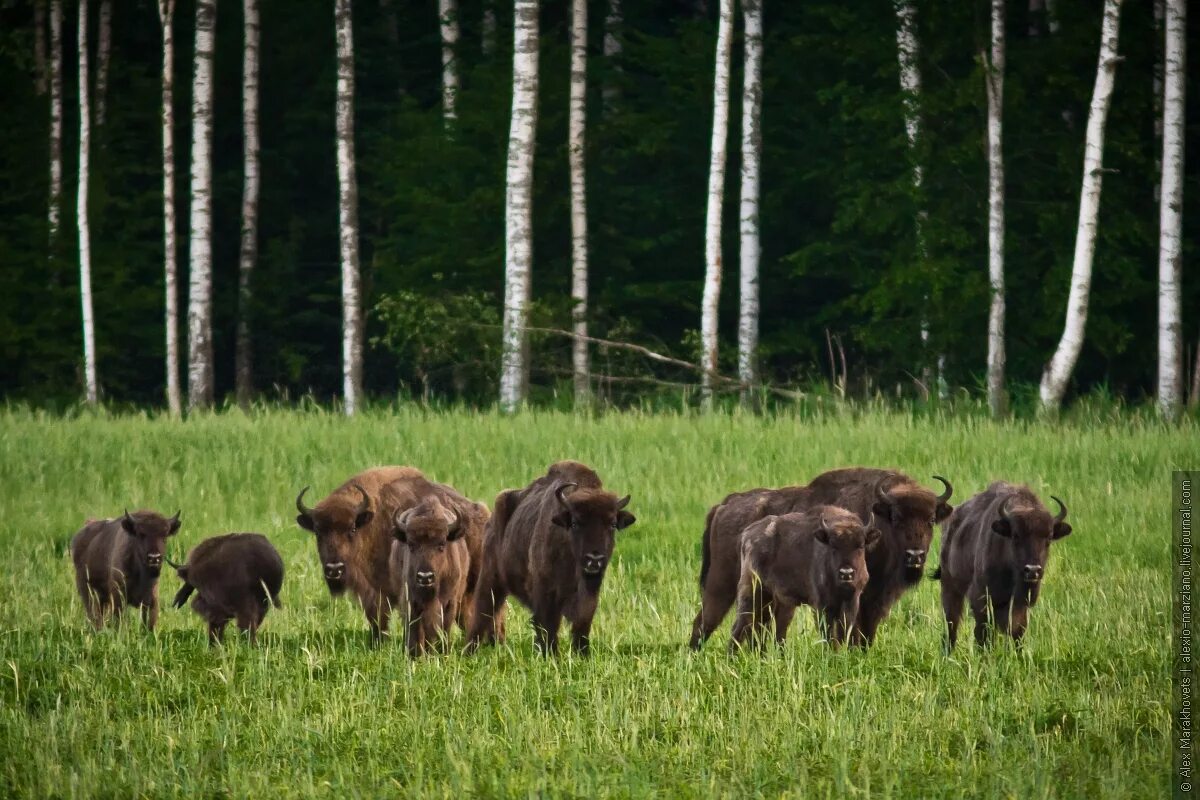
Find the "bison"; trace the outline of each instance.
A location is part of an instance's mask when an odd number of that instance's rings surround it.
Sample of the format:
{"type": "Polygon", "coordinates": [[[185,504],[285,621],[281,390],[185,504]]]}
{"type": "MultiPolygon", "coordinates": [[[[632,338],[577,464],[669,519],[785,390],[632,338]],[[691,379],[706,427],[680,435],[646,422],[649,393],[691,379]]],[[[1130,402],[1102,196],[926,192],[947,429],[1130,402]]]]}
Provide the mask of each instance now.
{"type": "Polygon", "coordinates": [[[819,505],[804,512],[767,517],[752,524],[741,536],[741,571],[738,588],[737,615],[733,628],[730,649],[735,651],[751,635],[761,649],[767,642],[766,629],[770,617],[785,613],[790,617],[798,604],[813,607],[825,638],[834,646],[844,644],[858,614],[860,598],[869,576],[865,554],[880,538],[881,532],[873,526],[873,515],[865,524],[856,514],[835,506],[819,505]]]}
{"type": "Polygon", "coordinates": [[[278,596],[284,575],[284,565],[279,553],[265,536],[255,533],[231,533],[206,539],[192,549],[183,565],[172,564],[183,584],[172,601],[175,608],[181,608],[194,592],[199,592],[192,601],[192,607],[208,624],[209,643],[214,646],[220,643],[225,628],[229,621],[236,619],[239,630],[248,633],[251,643],[256,643],[256,631],[261,625],[270,606],[281,607],[278,596]]]}
{"type": "Polygon", "coordinates": [[[572,646],[578,654],[589,652],[590,631],[605,573],[615,545],[615,533],[635,523],[635,516],[626,509],[631,496],[619,497],[603,489],[599,476],[589,466],[567,460],[551,465],[546,474],[523,489],[500,492],[484,539],[483,565],[475,598],[475,611],[467,646],[503,641],[503,615],[510,593],[532,611],[537,651],[547,655],[557,652],[559,627],[564,616],[572,623],[572,646]]]}
{"type": "MultiPolygon", "coordinates": [[[[698,650],[727,614],[736,599],[740,559],[739,542],[742,531],[753,522],[766,516],[801,512],[818,505],[836,505],[865,518],[873,513],[882,536],[879,542],[867,555],[867,567],[871,577],[861,596],[858,618],[851,633],[851,644],[867,647],[874,639],[879,624],[902,593],[919,582],[932,536],[933,525],[949,516],[953,508],[947,503],[953,490],[947,479],[934,475],[946,488],[940,497],[902,473],[888,469],[848,468],[829,471],[814,478],[808,485],[769,489],[760,488],[732,494],[709,511],[702,540],[702,564],[700,576],[702,604],[693,624],[690,646],[698,650]]],[[[795,610],[783,608],[774,613],[777,639],[783,641],[795,610]]]]}
{"type": "Polygon", "coordinates": [[[158,616],[158,584],[167,538],[176,534],[180,527],[180,512],[169,518],[153,511],[141,510],[131,514],[127,511],[118,519],[91,520],[73,537],[70,547],[76,575],[76,585],[90,622],[98,631],[103,627],[106,615],[110,614],[119,623],[125,605],[140,607],[144,624],[150,630],[154,629],[158,616]]]}
{"type": "Polygon", "coordinates": [[[1071,534],[1072,526],[1066,522],[1067,508],[1059,498],[1052,497],[1058,506],[1058,514],[1052,516],[1033,491],[1026,486],[998,481],[957,508],[946,523],[941,548],[939,568],[930,577],[941,581],[942,604],[947,624],[946,653],[951,652],[955,645],[965,596],[975,617],[975,640],[981,647],[990,644],[993,625],[1011,636],[1019,649],[1027,625],[1029,609],[1036,605],[1052,542],[1071,534]]]}

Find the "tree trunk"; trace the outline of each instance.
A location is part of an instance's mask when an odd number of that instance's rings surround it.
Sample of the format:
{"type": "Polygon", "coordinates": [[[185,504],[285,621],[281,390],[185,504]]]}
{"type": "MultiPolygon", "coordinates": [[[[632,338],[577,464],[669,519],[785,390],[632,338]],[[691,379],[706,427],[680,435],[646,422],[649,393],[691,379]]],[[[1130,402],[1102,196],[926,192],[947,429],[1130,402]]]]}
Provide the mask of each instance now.
{"type": "Polygon", "coordinates": [[[96,80],[95,87],[95,124],[98,129],[104,126],[106,117],[106,102],[109,68],[111,52],[112,8],[112,0],[101,0],[99,15],[96,80]]]}
{"type": "Polygon", "coordinates": [[[1195,358],[1193,367],[1191,384],[1188,402],[1189,408],[1194,409],[1200,406],[1200,336],[1198,336],[1196,346],[1195,358]]]}
{"type": "Polygon", "coordinates": [[[494,4],[496,0],[484,0],[481,30],[481,50],[483,55],[488,56],[493,54],[496,47],[498,23],[494,4]]]}
{"type": "Polygon", "coordinates": [[[527,320],[531,288],[532,246],[532,198],[538,82],[538,0],[515,0],[514,23],[513,98],[506,177],[506,271],[500,391],[500,409],[507,413],[515,412],[526,399],[529,375],[527,320]]]}
{"type": "Polygon", "coordinates": [[[243,103],[244,175],[239,275],[238,316],[236,336],[235,369],[236,394],[238,405],[244,409],[249,407],[253,390],[253,363],[250,324],[252,304],[251,277],[256,264],[258,240],[257,211],[259,191],[259,137],[258,130],[260,30],[258,0],[243,0],[244,16],[243,83],[243,103]]]}
{"type": "Polygon", "coordinates": [[[84,373],[86,398],[87,404],[96,405],[98,398],[94,329],[88,200],[90,129],[88,43],[88,0],[80,0],[78,14],[78,61],[80,125],[77,212],[84,357],[84,373]]]}
{"type": "Polygon", "coordinates": [[[158,10],[163,33],[162,70],[163,206],[164,228],[165,310],[166,344],[166,382],[169,413],[175,417],[181,416],[182,408],[178,351],[178,304],[175,199],[175,178],[173,128],[173,25],[174,0],[158,0],[158,10]]]}
{"type": "Polygon", "coordinates": [[[34,0],[34,32],[35,86],[36,93],[40,96],[45,94],[47,90],[47,68],[46,13],[45,0],[34,0]]]}
{"type": "Polygon", "coordinates": [[[212,254],[211,249],[212,197],[212,161],[213,65],[217,0],[196,0],[194,69],[192,92],[192,117],[191,196],[188,331],[188,405],[190,410],[209,408],[212,404],[214,394],[212,352],[212,254]]]}
{"type": "Polygon", "coordinates": [[[335,19],[337,51],[336,127],[339,192],[340,247],[342,278],[343,329],[343,378],[344,410],[347,416],[355,414],[359,405],[362,388],[362,357],[363,323],[361,308],[358,233],[357,189],[354,132],[354,51],[352,27],[352,0],[335,0],[335,19]]]}
{"type": "Polygon", "coordinates": [[[1004,252],[1005,222],[1004,165],[1002,143],[1003,97],[1005,62],[1005,0],[992,0],[991,37],[991,56],[984,58],[988,119],[987,139],[989,172],[989,258],[990,306],[988,326],[987,386],[989,408],[994,419],[1002,417],[1007,409],[1005,382],[1006,355],[1005,348],[1005,277],[1004,252]]]}
{"type": "Polygon", "coordinates": [[[619,60],[622,50],[621,28],[623,23],[621,0],[608,0],[608,5],[604,23],[603,40],[603,53],[610,77],[602,90],[603,108],[606,113],[614,112],[619,93],[618,85],[611,78],[620,74],[621,70],[619,60]]]}
{"type": "MultiPolygon", "coordinates": [[[[1152,81],[1155,142],[1154,191],[1153,197],[1156,203],[1161,202],[1161,187],[1162,169],[1161,152],[1163,132],[1163,111],[1164,49],[1156,45],[1152,81]]],[[[1162,37],[1164,33],[1165,12],[1165,0],[1153,0],[1153,13],[1155,37],[1162,37]]]]}
{"type": "Polygon", "coordinates": [[[456,102],[459,89],[458,65],[455,52],[459,38],[459,27],[457,7],[457,0],[439,0],[439,23],[442,52],[442,99],[444,124],[448,128],[452,127],[457,117],[456,102]]]}
{"type": "MultiPolygon", "coordinates": [[[[574,0],[571,33],[569,132],[568,146],[570,165],[572,248],[572,306],[573,328],[577,337],[586,337],[588,333],[587,312],[588,288],[588,253],[585,154],[587,67],[587,0],[574,0]]],[[[589,345],[585,338],[574,338],[573,343],[573,370],[575,403],[577,407],[586,407],[591,399],[589,365],[589,345]]]]}
{"type": "Polygon", "coordinates": [[[1178,415],[1182,401],[1182,344],[1180,280],[1181,276],[1184,149],[1186,34],[1186,0],[1166,0],[1166,16],[1165,73],[1162,123],[1163,137],[1159,256],[1158,391],[1158,404],[1163,417],[1174,420],[1178,415]]]}
{"type": "Polygon", "coordinates": [[[702,403],[707,410],[713,406],[713,389],[718,368],[718,309],[722,275],[721,229],[728,129],[730,71],[733,19],[733,0],[721,0],[720,5],[714,69],[714,109],[706,219],[705,276],[702,304],[701,337],[702,351],[702,403]]]}
{"type": "Polygon", "coordinates": [[[61,221],[63,188],[62,181],[63,94],[62,85],[62,25],[63,19],[62,0],[51,0],[49,74],[50,96],[49,167],[50,172],[48,222],[51,262],[55,260],[58,244],[58,238],[61,221]]]}
{"type": "Polygon", "coordinates": [[[756,360],[759,328],[759,271],[761,254],[759,222],[760,172],[762,152],[761,116],[762,98],[761,76],[763,31],[762,0],[743,0],[744,26],[744,63],[742,109],[740,229],[740,305],[738,335],[738,373],[741,386],[741,402],[746,405],[750,399],[752,386],[757,380],[756,360]]]}
{"type": "Polygon", "coordinates": [[[1107,116],[1113,91],[1118,55],[1119,19],[1121,0],[1105,0],[1100,54],[1093,96],[1091,102],[1085,144],[1085,154],[1079,214],[1070,290],[1063,335],[1042,376],[1039,392],[1043,410],[1053,413],[1058,410],[1083,344],[1086,323],[1101,190],[1104,135],[1107,116]]]}

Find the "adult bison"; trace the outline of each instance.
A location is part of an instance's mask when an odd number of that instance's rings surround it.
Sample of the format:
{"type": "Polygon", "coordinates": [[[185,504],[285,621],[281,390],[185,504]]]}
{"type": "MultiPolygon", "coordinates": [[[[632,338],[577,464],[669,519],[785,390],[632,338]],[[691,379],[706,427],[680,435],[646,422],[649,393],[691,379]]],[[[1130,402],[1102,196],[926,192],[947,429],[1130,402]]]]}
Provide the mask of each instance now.
{"type": "Polygon", "coordinates": [[[946,652],[955,647],[964,598],[968,600],[975,619],[975,640],[981,647],[990,644],[993,625],[1011,636],[1019,648],[1026,629],[1029,609],[1036,604],[1048,561],[1051,542],[1066,537],[1073,529],[1066,521],[1067,507],[1056,497],[1052,497],[1058,506],[1058,513],[1052,517],[1034,492],[1026,486],[998,481],[956,508],[945,526],[939,567],[931,577],[941,581],[942,604],[947,624],[946,652]]]}
{"type": "MultiPolygon", "coordinates": [[[[709,512],[702,541],[701,608],[694,621],[690,646],[698,650],[726,616],[737,595],[740,536],[748,525],[766,516],[802,512],[816,505],[840,506],[864,519],[873,513],[882,536],[867,555],[867,567],[871,577],[861,596],[858,617],[851,635],[851,644],[866,646],[873,641],[879,624],[902,593],[920,581],[935,522],[945,519],[953,509],[948,503],[953,488],[946,479],[934,475],[946,487],[940,497],[899,471],[867,468],[844,468],[821,473],[807,485],[770,489],[762,488],[731,494],[709,512]]],[[[783,642],[795,609],[781,609],[775,614],[776,638],[783,642]]]]}
{"type": "Polygon", "coordinates": [[[109,613],[118,623],[126,605],[141,608],[143,623],[152,631],[158,619],[158,582],[165,552],[167,538],[176,534],[181,526],[179,511],[170,519],[154,511],[142,510],[130,514],[127,510],[120,518],[89,521],[72,539],[70,549],[76,575],[76,585],[89,620],[98,631],[109,613]]]}
{"type": "Polygon", "coordinates": [[[279,595],[284,575],[284,564],[279,553],[266,537],[256,533],[232,533],[205,539],[190,551],[183,565],[172,564],[183,584],[173,600],[174,607],[181,608],[194,593],[198,593],[192,600],[192,608],[207,622],[210,646],[219,644],[228,621],[236,619],[239,630],[248,633],[251,643],[256,643],[256,631],[261,625],[270,606],[280,607],[279,595]]]}
{"type": "Polygon", "coordinates": [[[615,533],[635,523],[634,515],[625,510],[631,497],[620,498],[603,488],[601,479],[588,465],[565,460],[551,465],[546,473],[523,489],[499,493],[484,541],[483,567],[475,597],[475,611],[469,638],[469,648],[503,639],[503,615],[510,593],[532,611],[536,646],[542,654],[557,653],[559,628],[564,615],[572,624],[572,648],[583,655],[589,651],[590,631],[605,573],[615,545],[615,533]]]}
{"type": "Polygon", "coordinates": [[[805,512],[767,517],[750,525],[741,535],[741,559],[736,618],[732,632],[730,650],[738,649],[751,635],[761,649],[766,643],[768,621],[785,610],[790,615],[798,604],[813,607],[825,638],[834,646],[844,644],[858,613],[861,594],[868,581],[866,553],[880,538],[880,531],[873,527],[873,516],[865,523],[855,514],[835,506],[817,505],[805,512]]]}

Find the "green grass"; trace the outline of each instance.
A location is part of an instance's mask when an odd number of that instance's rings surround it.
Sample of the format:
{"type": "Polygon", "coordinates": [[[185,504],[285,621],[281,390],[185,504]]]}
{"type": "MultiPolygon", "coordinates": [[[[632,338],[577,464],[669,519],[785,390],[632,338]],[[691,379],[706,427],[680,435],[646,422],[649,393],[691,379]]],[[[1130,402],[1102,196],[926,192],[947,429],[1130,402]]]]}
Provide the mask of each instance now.
{"type": "MultiPolygon", "coordinates": [[[[1169,777],[1169,470],[1197,462],[1197,427],[1169,428],[1137,416],[1048,426],[874,412],[760,417],[614,414],[593,419],[536,411],[510,420],[490,413],[374,411],[351,422],[325,412],[233,413],[179,422],[142,416],[54,418],[14,409],[0,414],[0,796],[505,796],[1082,797],[1163,796],[1169,777]],[[919,476],[948,475],[960,501],[1001,476],[1065,498],[1076,533],[1055,547],[1040,605],[1033,611],[1026,651],[977,652],[970,643],[944,658],[937,586],[929,581],[901,600],[870,653],[830,653],[802,614],[785,649],[763,658],[727,655],[728,621],[699,656],[684,647],[698,600],[699,537],[706,508],[732,489],[804,481],[823,469],[852,464],[897,466],[919,476]],[[512,613],[509,647],[470,657],[451,655],[410,662],[396,641],[372,650],[358,608],[326,596],[312,538],[294,525],[293,498],[305,483],[321,494],[361,467],[408,463],[490,505],[499,489],[522,485],[565,456],[591,463],[615,492],[631,492],[638,524],[620,535],[593,632],[591,660],[535,658],[527,613],[512,613]],[[256,649],[228,634],[224,649],[208,650],[200,621],[190,610],[164,610],[156,635],[134,624],[96,635],[87,627],[73,583],[66,543],[87,516],[118,514],[125,506],[184,510],[175,555],[209,535],[250,529],[270,536],[285,557],[284,610],[271,612],[256,649]]],[[[179,580],[165,573],[160,591],[170,599],[179,580]]]]}

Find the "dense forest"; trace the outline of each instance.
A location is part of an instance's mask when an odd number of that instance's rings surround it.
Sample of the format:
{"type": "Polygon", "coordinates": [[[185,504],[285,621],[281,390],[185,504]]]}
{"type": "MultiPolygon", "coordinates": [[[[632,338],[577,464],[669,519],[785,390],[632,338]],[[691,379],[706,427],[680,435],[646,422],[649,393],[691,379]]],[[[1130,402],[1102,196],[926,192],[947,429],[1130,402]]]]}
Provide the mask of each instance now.
{"type": "MultiPolygon", "coordinates": [[[[759,323],[756,382],[799,391],[834,379],[851,395],[920,396],[929,381],[984,397],[989,325],[989,75],[995,68],[995,5],[1004,41],[1002,115],[1007,386],[1028,404],[1064,330],[1103,15],[1100,1],[769,1],[738,4],[729,33],[728,150],[716,261],[725,271],[717,308],[717,373],[738,376],[739,186],[746,6],[762,9],[759,323]],[[909,7],[919,91],[902,82],[898,6],[909,7]]],[[[342,396],[344,220],[339,217],[339,142],[349,134],[357,162],[356,256],[362,285],[364,390],[369,397],[423,396],[492,405],[500,382],[506,267],[506,184],[514,103],[514,4],[505,0],[457,0],[448,48],[445,0],[359,0],[353,3],[352,128],[337,121],[339,55],[333,2],[259,0],[257,232],[248,285],[239,291],[244,236],[243,3],[219,0],[216,10],[212,113],[212,360],[216,402],[233,397],[239,320],[244,324],[253,396],[283,400],[309,394],[323,402],[342,396]]],[[[81,128],[88,128],[86,200],[99,399],[118,404],[165,406],[162,23],[152,0],[92,0],[85,9],[87,70],[80,71],[78,0],[52,0],[61,10],[62,200],[58,230],[50,230],[52,101],[46,85],[49,0],[0,5],[0,88],[6,120],[0,131],[0,393],[9,400],[61,407],[85,396],[77,192],[81,128]],[[80,126],[80,74],[89,86],[90,126],[80,126]]],[[[714,110],[714,56],[727,0],[620,0],[586,3],[586,226],[588,335],[649,349],[674,361],[656,361],[631,348],[591,345],[593,391],[618,404],[700,383],[700,365],[714,110]]],[[[1163,23],[1148,0],[1121,4],[1114,87],[1103,143],[1103,174],[1086,333],[1067,396],[1100,390],[1138,402],[1157,391],[1163,23]]],[[[530,401],[543,402],[572,392],[572,338],[559,334],[581,321],[572,304],[571,2],[525,3],[535,9],[537,82],[531,212],[530,401]]],[[[1200,327],[1200,284],[1188,270],[1200,248],[1200,181],[1200,19],[1193,13],[1183,36],[1192,51],[1183,123],[1182,358],[1185,390],[1191,384],[1200,327]]],[[[180,309],[187,306],[195,0],[174,6],[173,125],[180,309]]],[[[735,398],[736,380],[716,386],[735,398]]]]}

